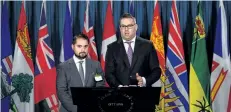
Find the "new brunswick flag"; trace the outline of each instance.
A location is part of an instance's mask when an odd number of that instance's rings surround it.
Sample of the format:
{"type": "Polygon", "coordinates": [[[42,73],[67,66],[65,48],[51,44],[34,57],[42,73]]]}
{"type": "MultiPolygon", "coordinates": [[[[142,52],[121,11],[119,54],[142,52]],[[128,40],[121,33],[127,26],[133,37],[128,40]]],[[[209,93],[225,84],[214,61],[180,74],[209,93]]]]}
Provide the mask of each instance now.
{"type": "Polygon", "coordinates": [[[210,75],[208,65],[207,55],[206,46],[206,42],[205,38],[206,34],[205,32],[204,25],[202,17],[202,12],[200,4],[200,2],[198,2],[198,6],[197,7],[198,13],[195,20],[194,36],[193,37],[191,54],[190,69],[190,112],[210,111],[211,112],[210,95],[210,75]]]}
{"type": "Polygon", "coordinates": [[[165,104],[165,102],[164,97],[166,96],[165,92],[165,88],[164,87],[166,79],[165,72],[165,56],[163,40],[162,30],[160,14],[159,13],[159,3],[156,1],[155,0],[154,7],[154,13],[153,17],[152,30],[150,39],[153,43],[153,45],[157,53],[160,66],[162,73],[161,71],[161,76],[160,80],[156,82],[153,86],[158,86],[162,85],[160,97],[160,101],[158,106],[156,107],[156,111],[160,112],[160,111],[164,112],[165,104]]]}

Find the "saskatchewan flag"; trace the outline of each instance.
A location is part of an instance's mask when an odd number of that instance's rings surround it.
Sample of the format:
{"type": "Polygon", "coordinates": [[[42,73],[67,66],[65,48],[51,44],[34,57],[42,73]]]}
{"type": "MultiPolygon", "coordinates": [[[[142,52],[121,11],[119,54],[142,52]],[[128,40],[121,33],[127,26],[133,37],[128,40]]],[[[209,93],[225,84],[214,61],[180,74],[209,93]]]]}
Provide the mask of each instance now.
{"type": "Polygon", "coordinates": [[[206,42],[205,38],[206,34],[205,32],[204,25],[202,17],[202,12],[200,4],[200,2],[198,2],[197,9],[198,12],[195,21],[195,25],[193,38],[192,45],[190,67],[190,112],[201,112],[199,111],[207,112],[211,112],[210,93],[210,74],[208,66],[207,52],[206,47],[206,42]]]}

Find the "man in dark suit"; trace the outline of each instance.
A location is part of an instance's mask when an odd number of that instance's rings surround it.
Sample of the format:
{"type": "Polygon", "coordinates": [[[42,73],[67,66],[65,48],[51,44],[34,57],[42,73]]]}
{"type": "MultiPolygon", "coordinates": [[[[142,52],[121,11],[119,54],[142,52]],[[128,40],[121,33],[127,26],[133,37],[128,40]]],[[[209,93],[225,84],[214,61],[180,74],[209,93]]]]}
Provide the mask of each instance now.
{"type": "Polygon", "coordinates": [[[158,57],[151,41],[143,39],[140,37],[136,36],[136,32],[138,28],[137,23],[136,25],[136,20],[131,14],[125,13],[120,19],[120,27],[121,37],[123,38],[118,39],[118,41],[111,43],[108,47],[106,55],[105,68],[105,77],[110,87],[120,87],[132,85],[137,85],[141,87],[148,87],[150,86],[160,78],[161,71],[159,67],[158,57]]]}
{"type": "Polygon", "coordinates": [[[75,54],[72,58],[60,64],[57,68],[57,78],[56,82],[57,94],[61,104],[60,112],[77,112],[77,106],[73,105],[70,87],[104,87],[105,85],[104,75],[101,67],[99,62],[87,58],[89,42],[89,40],[87,36],[83,34],[82,34],[75,36],[72,43],[72,48],[75,54]]]}

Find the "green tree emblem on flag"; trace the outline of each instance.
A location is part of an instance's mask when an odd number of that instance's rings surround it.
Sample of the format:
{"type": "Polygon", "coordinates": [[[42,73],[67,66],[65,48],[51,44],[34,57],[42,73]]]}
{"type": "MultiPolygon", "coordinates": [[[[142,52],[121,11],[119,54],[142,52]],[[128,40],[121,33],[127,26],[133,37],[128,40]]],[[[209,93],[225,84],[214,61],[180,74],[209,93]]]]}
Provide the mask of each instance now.
{"type": "Polygon", "coordinates": [[[31,75],[27,74],[20,73],[19,75],[15,74],[17,75],[13,75],[12,80],[12,86],[15,88],[11,93],[12,96],[14,93],[18,93],[17,94],[19,97],[21,102],[29,102],[30,100],[30,95],[28,95],[32,92],[33,86],[33,82],[32,84],[33,78],[31,75]]]}

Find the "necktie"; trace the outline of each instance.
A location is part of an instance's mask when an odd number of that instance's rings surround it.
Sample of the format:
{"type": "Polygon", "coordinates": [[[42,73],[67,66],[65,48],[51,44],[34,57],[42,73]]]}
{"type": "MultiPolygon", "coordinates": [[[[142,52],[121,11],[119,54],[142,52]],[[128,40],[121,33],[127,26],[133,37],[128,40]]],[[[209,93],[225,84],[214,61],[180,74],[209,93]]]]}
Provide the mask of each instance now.
{"type": "Polygon", "coordinates": [[[85,85],[84,82],[84,73],[83,66],[82,65],[83,61],[79,61],[79,73],[82,80],[83,85],[85,85]]]}
{"type": "Polygon", "coordinates": [[[127,55],[129,60],[130,66],[132,62],[133,52],[131,45],[131,43],[134,41],[126,41],[128,42],[124,42],[126,43],[130,46],[128,46],[127,55]]]}

